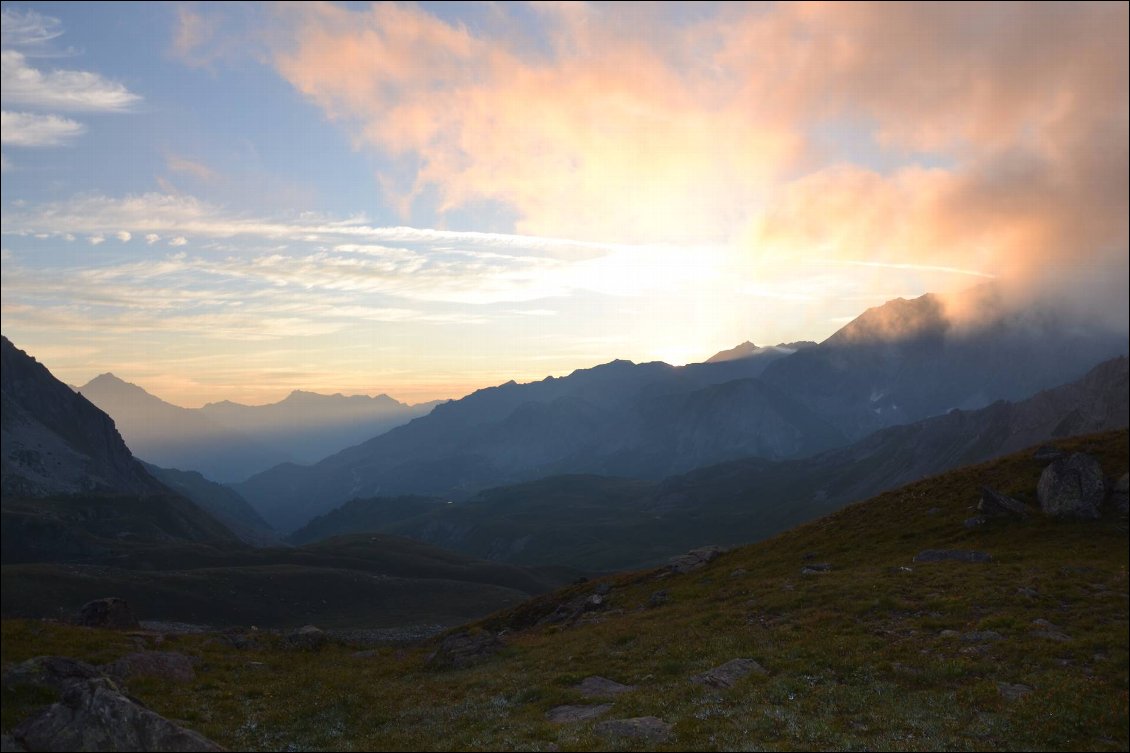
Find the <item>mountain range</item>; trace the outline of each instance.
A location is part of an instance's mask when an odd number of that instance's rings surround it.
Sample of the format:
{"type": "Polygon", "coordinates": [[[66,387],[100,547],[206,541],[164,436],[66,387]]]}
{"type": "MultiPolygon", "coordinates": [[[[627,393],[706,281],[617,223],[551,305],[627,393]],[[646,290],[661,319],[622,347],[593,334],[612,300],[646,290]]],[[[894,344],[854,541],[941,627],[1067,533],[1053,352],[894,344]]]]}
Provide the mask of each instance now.
{"type": "Polygon", "coordinates": [[[1096,363],[1127,352],[1126,335],[1083,327],[1036,306],[1019,312],[1005,307],[993,286],[981,286],[956,299],[927,295],[911,300],[898,299],[867,311],[820,344],[734,349],[704,363],[685,366],[619,361],[528,384],[509,382],[438,406],[428,415],[308,466],[284,463],[234,486],[274,528],[286,533],[354,498],[413,494],[464,500],[485,489],[563,474],[599,474],[657,480],[708,465],[751,457],[772,461],[806,457],[854,442],[877,430],[940,415],[954,409],[978,409],[1000,399],[1017,400],[1080,377],[1096,363]]]}
{"type": "Polygon", "coordinates": [[[373,397],[361,395],[347,396],[295,391],[278,403],[250,406],[228,401],[212,403],[193,410],[171,404],[107,372],[76,388],[84,397],[113,417],[128,445],[138,456],[159,466],[199,472],[212,481],[235,482],[284,462],[311,463],[429,412],[436,403],[407,405],[383,394],[373,397]]]}
{"type": "Polygon", "coordinates": [[[1099,364],[1081,379],[1018,402],[999,401],[977,411],[955,411],[911,424],[887,428],[845,447],[802,459],[779,461],[751,458],[702,468],[656,482],[590,475],[559,476],[485,491],[470,500],[453,504],[426,497],[356,499],[314,520],[290,536],[299,545],[330,536],[367,531],[393,533],[478,557],[523,565],[563,564],[590,570],[612,570],[656,564],[676,552],[710,544],[736,544],[759,540],[889,489],[957,467],[987,460],[1036,444],[1073,435],[1120,428],[1130,424],[1130,370],[1125,356],[1099,364]]]}

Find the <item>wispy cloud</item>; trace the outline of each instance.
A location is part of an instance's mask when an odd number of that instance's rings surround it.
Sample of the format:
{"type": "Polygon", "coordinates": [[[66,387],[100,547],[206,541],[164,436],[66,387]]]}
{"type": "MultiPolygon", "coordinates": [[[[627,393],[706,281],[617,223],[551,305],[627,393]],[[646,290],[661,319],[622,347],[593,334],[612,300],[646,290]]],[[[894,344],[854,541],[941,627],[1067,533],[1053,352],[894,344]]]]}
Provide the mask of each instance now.
{"type": "Polygon", "coordinates": [[[175,154],[171,154],[166,157],[166,166],[170,171],[187,174],[200,180],[208,181],[215,180],[217,176],[216,171],[201,162],[193,160],[175,154]]]}
{"type": "Polygon", "coordinates": [[[56,18],[47,16],[30,9],[21,9],[7,4],[0,11],[2,18],[0,25],[0,41],[5,47],[14,46],[25,46],[36,47],[44,45],[63,34],[62,23],[56,18]]]}
{"type": "Polygon", "coordinates": [[[23,112],[12,112],[5,110],[0,113],[0,141],[5,145],[21,147],[42,147],[67,145],[86,131],[86,127],[80,122],[56,115],[42,115],[23,112]]]}
{"type": "Polygon", "coordinates": [[[105,78],[97,73],[75,70],[56,70],[45,73],[31,66],[23,53],[9,49],[0,51],[0,82],[3,88],[2,98],[5,103],[51,110],[98,112],[120,112],[129,110],[142,100],[140,96],[131,92],[122,84],[105,78]]]}

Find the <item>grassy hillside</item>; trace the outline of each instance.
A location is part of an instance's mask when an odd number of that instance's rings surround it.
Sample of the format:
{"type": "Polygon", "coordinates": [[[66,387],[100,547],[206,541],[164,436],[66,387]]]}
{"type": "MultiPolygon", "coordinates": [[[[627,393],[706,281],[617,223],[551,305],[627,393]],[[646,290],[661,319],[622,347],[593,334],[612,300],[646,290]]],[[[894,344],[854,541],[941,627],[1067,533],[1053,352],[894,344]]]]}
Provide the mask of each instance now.
{"type": "MultiPolygon", "coordinates": [[[[383,648],[375,654],[338,643],[310,653],[284,651],[279,639],[263,638],[260,650],[239,650],[210,636],[125,635],[40,622],[6,621],[3,626],[4,666],[38,654],[62,654],[103,662],[136,649],[138,642],[201,657],[196,681],[176,686],[153,680],[130,681],[129,690],[156,709],[234,749],[516,749],[535,750],[644,749],[1125,750],[1128,746],[1127,518],[1113,513],[1092,522],[1003,521],[965,528],[985,483],[1031,503],[1042,466],[1029,451],[925,479],[762,542],[724,554],[700,570],[680,575],[661,570],[628,573],[571,587],[491,616],[471,628],[478,634],[501,634],[506,648],[467,669],[443,669],[426,661],[437,644],[383,648]],[[588,703],[574,686],[591,674],[638,686],[614,699],[605,719],[656,716],[674,725],[669,740],[658,743],[604,737],[594,721],[551,724],[545,714],[558,705],[588,703]],[[739,657],[753,658],[766,669],[720,691],[693,683],[692,676],[739,657]],[[536,624],[563,604],[598,593],[607,585],[603,606],[576,621],[536,624]],[[992,555],[989,563],[917,563],[913,557],[923,549],[975,549],[992,555]],[[804,566],[828,563],[827,572],[801,573],[804,566]]],[[[1109,476],[1127,471],[1128,439],[1125,430],[1063,441],[1064,448],[1095,453],[1109,476]]],[[[29,712],[30,700],[15,693],[4,697],[4,729],[29,712]]]]}

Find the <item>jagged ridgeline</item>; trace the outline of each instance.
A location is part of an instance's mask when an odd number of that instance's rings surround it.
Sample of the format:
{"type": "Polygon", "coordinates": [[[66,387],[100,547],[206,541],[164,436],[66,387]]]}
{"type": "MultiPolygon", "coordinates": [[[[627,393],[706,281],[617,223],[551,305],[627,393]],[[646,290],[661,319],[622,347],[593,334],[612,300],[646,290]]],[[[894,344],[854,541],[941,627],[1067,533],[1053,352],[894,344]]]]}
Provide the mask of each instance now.
{"type": "MultiPolygon", "coordinates": [[[[4,621],[5,665],[49,653],[87,661],[95,673],[125,672],[124,686],[156,713],[186,721],[193,731],[231,749],[657,749],[1037,749],[1108,750],[1128,747],[1127,500],[1128,433],[1121,430],[1068,439],[914,482],[753,545],[680,558],[675,566],[624,573],[568,586],[418,645],[360,646],[353,635],[300,631],[287,635],[247,629],[216,635],[127,634],[40,622],[4,621]],[[1094,463],[1102,483],[1097,518],[1054,518],[1041,510],[1050,478],[1094,463]],[[139,644],[183,657],[163,659],[164,670],[142,674],[139,644]],[[984,504],[986,487],[1022,512],[1003,514],[984,504]],[[174,668],[196,666],[192,680],[177,679],[174,668]]],[[[5,697],[5,731],[42,730],[44,706],[54,693],[27,681],[5,697]]]]}

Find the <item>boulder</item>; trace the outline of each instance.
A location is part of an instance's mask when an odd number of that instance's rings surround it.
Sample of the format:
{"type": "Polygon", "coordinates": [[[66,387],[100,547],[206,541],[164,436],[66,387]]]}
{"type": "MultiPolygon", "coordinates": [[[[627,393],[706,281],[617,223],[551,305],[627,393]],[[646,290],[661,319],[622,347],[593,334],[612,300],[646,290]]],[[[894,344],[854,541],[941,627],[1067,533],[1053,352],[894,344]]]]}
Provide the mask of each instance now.
{"type": "Polygon", "coordinates": [[[672,729],[672,725],[656,717],[650,716],[633,718],[612,720],[598,723],[594,729],[598,734],[608,737],[618,737],[629,738],[654,743],[664,742],[670,739],[672,729]]]}
{"type": "Polygon", "coordinates": [[[655,608],[661,606],[669,601],[669,593],[665,590],[658,590],[650,596],[647,606],[650,608],[655,608]]]}
{"type": "Polygon", "coordinates": [[[729,689],[739,680],[753,673],[764,675],[768,674],[767,670],[754,660],[746,658],[737,658],[691,678],[691,682],[720,689],[729,689]]]}
{"type": "Polygon", "coordinates": [[[1105,494],[1105,480],[1101,466],[1095,458],[1084,453],[1074,453],[1067,457],[1056,460],[1045,468],[1039,479],[1037,490],[1041,508],[1049,517],[1061,518],[1098,519],[1105,494]]]}
{"type": "Polygon", "coordinates": [[[684,554],[669,559],[669,566],[672,571],[678,573],[686,573],[700,569],[723,553],[724,549],[712,545],[691,550],[684,554]]]}
{"type": "Polygon", "coordinates": [[[88,751],[223,751],[222,747],[197,733],[177,725],[122,694],[110,679],[103,677],[72,681],[63,693],[61,701],[30,717],[11,730],[11,737],[28,750],[88,751]]]}
{"type": "Polygon", "coordinates": [[[623,684],[600,676],[591,676],[584,679],[577,687],[581,694],[587,697],[608,697],[635,690],[636,686],[623,684]]]}
{"type": "Polygon", "coordinates": [[[117,597],[109,597],[88,602],[82,606],[75,620],[76,624],[88,627],[115,629],[138,629],[140,626],[125,600],[117,597]]]}
{"type": "Polygon", "coordinates": [[[985,563],[993,561],[991,555],[984,552],[973,550],[938,550],[928,549],[920,552],[915,556],[913,561],[917,563],[925,563],[949,561],[972,563],[985,563]]]}
{"type": "Polygon", "coordinates": [[[1020,501],[999,492],[985,485],[982,489],[981,498],[977,509],[983,515],[990,518],[1012,518],[1025,519],[1029,517],[1030,512],[1026,505],[1020,501]]]}
{"type": "Polygon", "coordinates": [[[143,651],[129,654],[103,667],[104,671],[112,677],[124,680],[134,677],[144,676],[161,678],[175,682],[192,682],[196,677],[192,659],[178,652],[143,651]]]}
{"type": "Polygon", "coordinates": [[[307,625],[286,635],[284,641],[286,646],[291,649],[308,650],[315,650],[320,648],[328,642],[328,635],[318,627],[311,625],[307,625]]]}
{"type": "Polygon", "coordinates": [[[829,573],[832,569],[832,564],[824,562],[826,563],[811,563],[806,565],[801,568],[801,573],[808,575],[829,573]]]}
{"type": "Polygon", "coordinates": [[[601,704],[599,705],[564,705],[553,708],[546,713],[547,721],[557,724],[585,721],[597,718],[612,710],[612,704],[601,704]]]}

